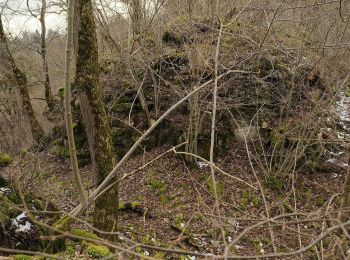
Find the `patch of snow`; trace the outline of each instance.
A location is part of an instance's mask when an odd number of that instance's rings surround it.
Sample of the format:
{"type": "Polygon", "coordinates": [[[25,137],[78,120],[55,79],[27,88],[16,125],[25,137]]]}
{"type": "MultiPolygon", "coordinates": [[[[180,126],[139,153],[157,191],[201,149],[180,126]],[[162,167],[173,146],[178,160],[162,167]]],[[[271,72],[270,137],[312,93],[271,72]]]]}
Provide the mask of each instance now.
{"type": "Polygon", "coordinates": [[[343,163],[345,162],[338,164],[342,167],[348,167],[348,163],[343,163]]]}
{"type": "Polygon", "coordinates": [[[144,251],[144,255],[147,256],[151,255],[150,254],[148,251],[144,251]]]}
{"type": "Polygon", "coordinates": [[[339,156],[344,154],[345,152],[344,151],[340,151],[336,153],[337,152],[328,151],[328,153],[334,156],[339,156]]]}
{"type": "Polygon", "coordinates": [[[235,233],[237,233],[240,225],[240,224],[237,220],[236,224],[236,228],[235,233]]]}
{"type": "Polygon", "coordinates": [[[334,163],[338,162],[337,161],[335,158],[331,158],[327,160],[327,162],[334,163]]]}
{"type": "Polygon", "coordinates": [[[243,249],[245,247],[238,245],[234,245],[237,251],[238,250],[243,249]]]}
{"type": "Polygon", "coordinates": [[[23,212],[15,218],[17,219],[15,220],[20,221],[24,218],[26,218],[26,214],[23,212]]]}
{"type": "MultiPolygon", "coordinates": [[[[348,163],[343,162],[339,161],[335,158],[331,158],[326,161],[337,165],[341,167],[348,167],[348,163]]],[[[337,177],[336,175],[335,177],[337,177]]]]}
{"type": "Polygon", "coordinates": [[[337,135],[338,139],[343,140],[349,139],[349,137],[350,135],[342,132],[337,132],[337,135]]]}
{"type": "Polygon", "coordinates": [[[198,161],[197,164],[198,168],[201,169],[207,168],[209,165],[209,164],[204,162],[198,161]]]}
{"type": "Polygon", "coordinates": [[[332,173],[332,177],[337,178],[339,175],[336,173],[332,173]]]}
{"type": "Polygon", "coordinates": [[[0,190],[0,194],[6,195],[5,196],[10,194],[13,193],[13,190],[9,189],[11,188],[1,187],[0,190]]]}
{"type": "Polygon", "coordinates": [[[340,100],[336,102],[337,110],[341,120],[344,121],[350,121],[350,115],[349,111],[350,101],[350,97],[347,97],[344,92],[341,92],[340,95],[340,100]]]}
{"type": "Polygon", "coordinates": [[[23,211],[22,213],[12,220],[11,225],[15,228],[15,232],[18,233],[27,233],[33,230],[33,226],[29,221],[25,220],[23,220],[27,217],[25,213],[23,211]]]}

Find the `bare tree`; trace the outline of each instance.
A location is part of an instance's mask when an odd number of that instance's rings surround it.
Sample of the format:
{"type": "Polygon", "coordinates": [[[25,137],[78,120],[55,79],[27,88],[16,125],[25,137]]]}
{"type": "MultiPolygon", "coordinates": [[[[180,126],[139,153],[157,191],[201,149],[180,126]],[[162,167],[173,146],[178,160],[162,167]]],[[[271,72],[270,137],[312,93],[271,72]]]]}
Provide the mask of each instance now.
{"type": "Polygon", "coordinates": [[[40,13],[39,15],[36,15],[31,9],[29,5],[29,0],[27,0],[27,6],[28,10],[33,17],[35,17],[35,18],[39,16],[40,25],[41,29],[40,38],[40,54],[42,58],[42,64],[44,75],[44,81],[45,97],[49,110],[52,110],[54,106],[54,100],[51,89],[49,71],[47,57],[46,35],[46,25],[45,18],[47,11],[47,4],[46,0],[41,0],[41,4],[40,13]]]}
{"type": "Polygon", "coordinates": [[[39,122],[36,116],[31,103],[29,94],[28,89],[28,81],[25,73],[18,68],[12,55],[9,48],[6,36],[4,30],[1,15],[0,18],[0,38],[1,44],[4,49],[3,55],[4,57],[3,61],[8,62],[14,78],[16,83],[19,88],[22,101],[22,107],[29,119],[32,130],[32,134],[35,141],[40,142],[45,135],[44,131],[39,122]]]}
{"type": "MultiPolygon", "coordinates": [[[[95,19],[91,0],[81,0],[79,6],[79,12],[80,22],[78,36],[78,53],[76,67],[76,79],[75,84],[78,90],[81,110],[88,139],[90,153],[96,177],[96,186],[101,183],[114,167],[115,162],[112,143],[111,132],[109,121],[102,98],[102,93],[99,78],[98,51],[95,19]]],[[[117,226],[118,200],[118,186],[116,185],[111,189],[96,200],[95,207],[94,220],[95,226],[103,230],[112,231],[116,230],[117,226]]]]}

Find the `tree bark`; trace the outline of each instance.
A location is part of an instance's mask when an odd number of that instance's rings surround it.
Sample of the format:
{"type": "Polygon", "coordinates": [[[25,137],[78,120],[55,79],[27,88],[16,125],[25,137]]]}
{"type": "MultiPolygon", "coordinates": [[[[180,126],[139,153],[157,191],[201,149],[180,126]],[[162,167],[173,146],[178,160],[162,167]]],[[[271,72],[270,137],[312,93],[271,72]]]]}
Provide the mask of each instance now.
{"type": "Polygon", "coordinates": [[[65,92],[64,90],[65,98],[65,102],[66,124],[67,134],[69,146],[71,165],[75,182],[78,190],[80,199],[80,203],[85,204],[87,201],[87,194],[83,186],[79,172],[77,159],[76,150],[74,139],[71,103],[71,86],[73,55],[74,57],[74,14],[76,11],[75,0],[70,0],[68,10],[67,16],[68,20],[67,31],[67,43],[66,47],[65,68],[65,92]]]}
{"type": "Polygon", "coordinates": [[[142,5],[141,0],[130,0],[131,12],[132,26],[133,34],[135,35],[139,35],[141,32],[142,14],[142,5]]]}
{"type": "MultiPolygon", "coordinates": [[[[78,90],[81,110],[82,115],[88,139],[90,153],[96,178],[96,185],[98,185],[106,178],[113,168],[115,163],[112,144],[111,129],[109,123],[109,119],[104,106],[99,78],[98,49],[96,31],[96,26],[94,17],[93,8],[91,0],[80,0],[79,11],[80,23],[78,37],[78,53],[76,67],[76,86],[78,90]]],[[[95,227],[107,231],[115,231],[117,227],[118,199],[118,186],[116,185],[107,192],[98,198],[95,203],[94,222],[95,227]]]]}
{"type": "MultiPolygon", "coordinates": [[[[346,177],[344,182],[342,194],[341,196],[340,207],[338,215],[338,222],[343,223],[347,222],[350,218],[350,210],[349,212],[350,206],[350,152],[349,150],[348,161],[348,165],[346,177]]],[[[343,232],[337,237],[339,243],[336,243],[330,255],[325,258],[326,259],[345,259],[343,258],[345,247],[345,241],[344,237],[343,232]]]]}
{"type": "Polygon", "coordinates": [[[48,65],[47,57],[46,40],[46,25],[45,21],[46,9],[46,0],[42,0],[42,4],[41,9],[39,21],[40,21],[41,29],[41,55],[43,63],[44,79],[45,97],[49,110],[53,110],[54,106],[54,100],[51,89],[50,85],[50,81],[48,65]]]}
{"type": "Polygon", "coordinates": [[[12,71],[14,79],[16,83],[19,88],[22,101],[22,108],[24,113],[28,116],[31,127],[33,139],[37,142],[41,142],[45,134],[35,115],[30,99],[27,86],[28,84],[27,78],[24,72],[21,71],[17,66],[9,49],[6,36],[4,30],[2,22],[2,18],[0,15],[0,41],[4,48],[6,59],[8,61],[12,71]]]}

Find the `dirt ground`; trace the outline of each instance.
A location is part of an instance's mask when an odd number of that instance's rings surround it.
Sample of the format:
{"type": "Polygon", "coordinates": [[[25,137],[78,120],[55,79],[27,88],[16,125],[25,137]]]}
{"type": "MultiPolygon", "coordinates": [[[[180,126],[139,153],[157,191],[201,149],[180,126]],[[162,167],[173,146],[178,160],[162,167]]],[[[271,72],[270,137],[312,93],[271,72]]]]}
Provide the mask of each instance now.
{"type": "MultiPolygon", "coordinates": [[[[204,162],[192,167],[186,164],[180,155],[169,152],[145,168],[128,177],[119,184],[121,205],[126,202],[134,204],[135,208],[121,209],[119,224],[120,231],[128,238],[140,242],[157,246],[181,248],[211,254],[222,254],[224,249],[222,234],[224,234],[226,242],[230,243],[246,228],[267,218],[266,207],[270,217],[298,212],[306,224],[290,224],[296,217],[286,217],[271,228],[274,238],[273,242],[279,253],[299,248],[298,231],[303,234],[302,244],[306,245],[321,231],[324,212],[331,213],[336,201],[332,200],[333,196],[341,191],[345,169],[329,162],[329,173],[297,173],[293,190],[287,181],[281,186],[271,186],[255,162],[253,162],[256,178],[249,163],[244,144],[236,142],[225,155],[217,159],[217,164],[225,174],[216,171],[217,191],[219,199],[220,216],[216,207],[210,175],[210,167],[204,162]],[[259,181],[263,190],[266,204],[259,188],[259,181]],[[251,187],[242,181],[249,183],[251,187]]],[[[19,183],[24,192],[30,192],[49,199],[63,211],[67,212],[79,204],[72,175],[69,170],[68,160],[61,159],[47,152],[36,154],[28,153],[20,160],[3,170],[7,178],[15,185],[19,183]]],[[[234,254],[260,254],[273,252],[272,241],[266,224],[247,233],[231,250],[234,254]]],[[[164,146],[133,157],[118,171],[119,177],[133,171],[171,148],[164,146]]],[[[85,187],[92,193],[94,185],[90,166],[84,166],[80,171],[85,187]]],[[[93,208],[83,217],[90,220],[93,208]]],[[[316,252],[309,249],[308,253],[312,255],[316,252]]]]}

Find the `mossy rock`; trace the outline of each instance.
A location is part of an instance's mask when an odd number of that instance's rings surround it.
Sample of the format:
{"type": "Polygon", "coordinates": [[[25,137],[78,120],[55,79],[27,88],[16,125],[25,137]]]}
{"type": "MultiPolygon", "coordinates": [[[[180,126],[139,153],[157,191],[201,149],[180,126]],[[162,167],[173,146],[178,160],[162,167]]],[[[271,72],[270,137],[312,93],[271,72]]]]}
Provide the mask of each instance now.
{"type": "Polygon", "coordinates": [[[8,195],[7,196],[8,199],[12,202],[16,204],[19,204],[21,201],[18,195],[14,192],[8,195]]]}
{"type": "Polygon", "coordinates": [[[0,176],[0,187],[4,187],[8,186],[8,184],[5,179],[0,176]]]}
{"type": "Polygon", "coordinates": [[[15,204],[11,201],[4,195],[0,194],[0,223],[4,224],[5,223],[9,221],[12,217],[16,216],[20,212],[15,204]]]}
{"type": "Polygon", "coordinates": [[[70,157],[70,153],[68,148],[63,147],[59,146],[55,147],[55,148],[52,153],[57,156],[61,158],[68,158],[70,157]]]}
{"type": "Polygon", "coordinates": [[[2,166],[6,166],[12,163],[13,160],[12,159],[10,155],[6,153],[0,153],[0,167],[2,166]]]}
{"type": "Polygon", "coordinates": [[[69,232],[73,235],[78,236],[83,238],[94,239],[99,239],[99,238],[96,234],[83,230],[75,228],[72,228],[71,232],[69,232]]]}
{"type": "Polygon", "coordinates": [[[165,31],[162,36],[162,40],[164,43],[168,43],[178,45],[182,45],[180,44],[184,41],[184,37],[171,31],[165,31]]]}
{"type": "Polygon", "coordinates": [[[133,210],[137,209],[142,205],[139,202],[135,201],[131,202],[120,202],[118,208],[118,210],[122,210],[120,211],[127,210],[133,210]]]}
{"type": "Polygon", "coordinates": [[[107,256],[111,254],[110,250],[105,246],[99,245],[95,245],[91,243],[86,243],[87,247],[86,251],[89,256],[93,258],[102,258],[107,256]]]}

